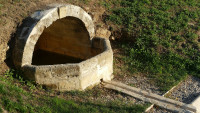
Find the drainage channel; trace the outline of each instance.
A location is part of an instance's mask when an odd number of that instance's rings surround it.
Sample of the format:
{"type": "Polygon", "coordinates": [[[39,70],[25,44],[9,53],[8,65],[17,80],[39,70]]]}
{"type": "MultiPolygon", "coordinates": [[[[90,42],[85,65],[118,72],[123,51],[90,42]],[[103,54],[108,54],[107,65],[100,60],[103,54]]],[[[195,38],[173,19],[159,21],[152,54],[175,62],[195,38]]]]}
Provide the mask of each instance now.
{"type": "Polygon", "coordinates": [[[175,112],[189,112],[189,113],[193,112],[197,112],[197,109],[193,106],[189,104],[187,104],[177,101],[167,98],[164,97],[159,95],[148,92],[145,91],[137,88],[132,87],[116,81],[109,81],[111,82],[104,81],[104,87],[109,89],[116,90],[118,91],[134,97],[144,101],[152,103],[162,108],[175,112]]]}

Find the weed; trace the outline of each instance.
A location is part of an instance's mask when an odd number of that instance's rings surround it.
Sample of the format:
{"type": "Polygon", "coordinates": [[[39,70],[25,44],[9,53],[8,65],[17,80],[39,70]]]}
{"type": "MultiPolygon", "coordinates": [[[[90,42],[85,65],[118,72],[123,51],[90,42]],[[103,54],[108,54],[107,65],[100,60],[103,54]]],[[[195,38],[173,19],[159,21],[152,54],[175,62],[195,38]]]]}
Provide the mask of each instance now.
{"type": "Polygon", "coordinates": [[[1,9],[3,6],[4,5],[0,3],[0,16],[1,14],[1,9]]]}
{"type": "Polygon", "coordinates": [[[117,112],[138,112],[136,113],[143,112],[145,108],[140,105],[133,106],[117,105],[117,102],[113,102],[109,105],[104,105],[100,103],[98,104],[94,104],[89,102],[87,103],[80,103],[78,104],[72,101],[66,101],[59,98],[53,98],[52,100],[51,98],[50,104],[52,105],[52,109],[55,109],[52,111],[63,112],[76,112],[80,113],[85,112],[93,112],[97,113],[102,112],[114,112],[112,113],[117,112]]]}
{"type": "Polygon", "coordinates": [[[31,91],[35,90],[36,88],[34,84],[29,81],[27,81],[27,85],[31,91]]]}
{"type": "Polygon", "coordinates": [[[23,0],[14,0],[11,2],[16,3],[18,3],[22,1],[23,0]]]}
{"type": "Polygon", "coordinates": [[[135,84],[129,84],[129,86],[135,87],[135,84]]]}
{"type": "Polygon", "coordinates": [[[88,4],[90,1],[91,0],[81,0],[84,4],[88,4]]]}
{"type": "Polygon", "coordinates": [[[0,93],[4,95],[5,94],[7,93],[6,89],[5,89],[4,85],[0,84],[0,93]]]}

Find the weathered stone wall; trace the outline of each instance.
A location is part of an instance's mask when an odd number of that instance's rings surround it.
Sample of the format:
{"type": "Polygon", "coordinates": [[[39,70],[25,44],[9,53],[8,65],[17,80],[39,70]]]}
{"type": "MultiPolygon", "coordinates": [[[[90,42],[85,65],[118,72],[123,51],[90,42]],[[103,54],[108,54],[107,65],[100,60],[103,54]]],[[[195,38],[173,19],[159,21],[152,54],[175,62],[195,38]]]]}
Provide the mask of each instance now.
{"type": "Polygon", "coordinates": [[[96,56],[95,56],[80,63],[72,64],[49,65],[45,66],[40,66],[26,65],[22,68],[27,78],[37,82],[36,83],[45,85],[53,89],[62,91],[69,90],[83,90],[88,87],[93,86],[99,83],[102,78],[104,81],[108,81],[112,79],[114,77],[112,76],[113,70],[113,55],[109,40],[102,38],[93,38],[94,46],[103,50],[105,51],[101,53],[96,56]]]}
{"type": "Polygon", "coordinates": [[[98,55],[80,63],[79,62],[80,70],[80,80],[81,88],[84,89],[88,87],[96,84],[100,82],[101,78],[102,79],[105,81],[110,81],[112,79],[113,67],[113,53],[110,44],[109,40],[108,40],[101,38],[94,38],[93,40],[94,46],[101,48],[105,51],[104,52],[99,54],[98,55]]]}
{"type": "Polygon", "coordinates": [[[48,10],[34,13],[31,17],[30,21],[33,24],[27,23],[22,30],[20,35],[18,35],[14,52],[14,62],[17,68],[21,68],[24,72],[26,78],[36,81],[36,83],[40,84],[45,85],[54,89],[62,91],[69,90],[83,90],[88,87],[99,83],[101,79],[107,81],[112,79],[113,67],[113,53],[110,44],[109,40],[102,38],[94,38],[94,26],[91,18],[84,10],[79,7],[71,5],[60,5],[56,7],[48,10]],[[79,63],[68,64],[48,65],[39,66],[37,65],[32,65],[33,52],[38,49],[54,52],[61,54],[69,55],[75,57],[83,58],[86,60],[79,63]],[[72,23],[69,22],[72,20],[72,23]]]}

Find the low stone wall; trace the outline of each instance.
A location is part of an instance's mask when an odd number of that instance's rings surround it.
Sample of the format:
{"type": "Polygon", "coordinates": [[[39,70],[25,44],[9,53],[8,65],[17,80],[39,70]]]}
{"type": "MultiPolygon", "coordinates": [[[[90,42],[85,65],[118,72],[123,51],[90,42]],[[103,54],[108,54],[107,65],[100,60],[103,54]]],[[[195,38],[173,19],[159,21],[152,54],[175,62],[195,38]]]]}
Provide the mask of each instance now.
{"type": "Polygon", "coordinates": [[[27,78],[37,82],[36,83],[45,85],[53,89],[60,90],[60,91],[71,90],[83,90],[88,87],[100,83],[101,78],[105,81],[109,81],[114,77],[112,76],[113,70],[113,53],[110,44],[109,40],[102,38],[93,38],[97,44],[97,40],[98,41],[104,51],[100,54],[84,61],[80,63],[72,64],[68,64],[50,65],[42,66],[26,65],[21,68],[24,72],[27,78]]]}

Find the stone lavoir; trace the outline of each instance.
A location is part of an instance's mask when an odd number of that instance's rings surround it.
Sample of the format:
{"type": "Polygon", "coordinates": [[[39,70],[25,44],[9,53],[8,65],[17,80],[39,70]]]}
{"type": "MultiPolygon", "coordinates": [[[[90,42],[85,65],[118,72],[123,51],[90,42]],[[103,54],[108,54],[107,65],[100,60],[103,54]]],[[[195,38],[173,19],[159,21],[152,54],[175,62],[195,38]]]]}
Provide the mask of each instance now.
{"type": "Polygon", "coordinates": [[[102,80],[106,81],[110,81],[113,77],[113,54],[111,46],[109,40],[102,37],[95,37],[95,32],[94,25],[92,19],[89,14],[80,7],[68,4],[63,5],[57,5],[41,11],[37,11],[32,15],[23,23],[21,28],[17,34],[16,39],[15,45],[13,53],[13,58],[16,68],[21,69],[24,73],[24,77],[30,80],[32,80],[39,84],[41,84],[56,90],[62,91],[71,90],[83,90],[88,87],[91,87],[97,84],[102,80]]]}

